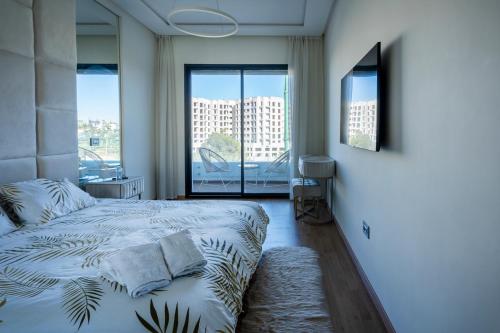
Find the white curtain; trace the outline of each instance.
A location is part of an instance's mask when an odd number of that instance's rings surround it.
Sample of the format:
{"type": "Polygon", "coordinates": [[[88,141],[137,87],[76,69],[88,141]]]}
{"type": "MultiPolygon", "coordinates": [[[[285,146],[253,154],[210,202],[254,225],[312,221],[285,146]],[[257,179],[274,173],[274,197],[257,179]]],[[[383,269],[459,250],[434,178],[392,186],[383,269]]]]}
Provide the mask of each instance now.
{"type": "Polygon", "coordinates": [[[324,87],[323,54],[323,37],[289,37],[288,53],[289,83],[290,90],[289,99],[291,130],[291,152],[290,164],[291,168],[290,175],[295,178],[298,174],[297,164],[299,155],[307,154],[324,154],[324,87]]]}
{"type": "Polygon", "coordinates": [[[176,94],[174,64],[173,41],[170,36],[162,36],[157,38],[156,70],[155,99],[155,151],[156,163],[155,167],[156,185],[156,195],[157,199],[173,199],[177,197],[179,170],[177,161],[178,155],[179,137],[176,112],[176,94]]]}

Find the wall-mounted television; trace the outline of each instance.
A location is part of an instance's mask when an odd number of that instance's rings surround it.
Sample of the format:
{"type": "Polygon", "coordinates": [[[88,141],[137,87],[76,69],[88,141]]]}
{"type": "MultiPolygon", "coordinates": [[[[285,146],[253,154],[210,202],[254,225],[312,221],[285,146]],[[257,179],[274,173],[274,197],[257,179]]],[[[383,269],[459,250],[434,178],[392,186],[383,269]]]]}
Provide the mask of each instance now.
{"type": "Polygon", "coordinates": [[[341,115],[340,142],[355,147],[375,151],[379,151],[380,147],[380,128],[381,80],[380,81],[381,63],[381,46],[379,41],[341,80],[341,115]]]}

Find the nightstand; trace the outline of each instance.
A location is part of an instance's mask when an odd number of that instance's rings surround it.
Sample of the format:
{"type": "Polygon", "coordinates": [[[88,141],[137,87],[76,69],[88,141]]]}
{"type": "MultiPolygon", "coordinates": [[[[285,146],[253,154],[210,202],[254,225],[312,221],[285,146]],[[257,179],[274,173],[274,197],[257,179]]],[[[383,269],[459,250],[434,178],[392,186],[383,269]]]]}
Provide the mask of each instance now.
{"type": "Polygon", "coordinates": [[[136,198],[141,199],[141,196],[144,191],[144,178],[141,176],[137,177],[130,177],[126,179],[118,180],[97,180],[88,182],[85,186],[85,190],[94,197],[99,198],[106,198],[127,199],[136,198]]]}

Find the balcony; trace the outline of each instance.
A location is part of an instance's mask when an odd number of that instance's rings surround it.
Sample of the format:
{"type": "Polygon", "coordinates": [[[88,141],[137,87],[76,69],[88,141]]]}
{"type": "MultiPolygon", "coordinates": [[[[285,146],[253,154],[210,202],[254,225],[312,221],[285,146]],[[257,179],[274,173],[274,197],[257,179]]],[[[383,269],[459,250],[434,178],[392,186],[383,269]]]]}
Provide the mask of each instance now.
{"type": "MultiPolygon", "coordinates": [[[[260,194],[267,193],[289,193],[289,180],[288,164],[282,165],[277,169],[272,167],[272,161],[270,162],[249,162],[245,163],[245,181],[244,192],[260,194]]],[[[199,193],[218,192],[222,193],[241,192],[241,164],[238,162],[228,162],[229,168],[223,172],[207,172],[201,161],[192,161],[192,193],[199,193]]]]}

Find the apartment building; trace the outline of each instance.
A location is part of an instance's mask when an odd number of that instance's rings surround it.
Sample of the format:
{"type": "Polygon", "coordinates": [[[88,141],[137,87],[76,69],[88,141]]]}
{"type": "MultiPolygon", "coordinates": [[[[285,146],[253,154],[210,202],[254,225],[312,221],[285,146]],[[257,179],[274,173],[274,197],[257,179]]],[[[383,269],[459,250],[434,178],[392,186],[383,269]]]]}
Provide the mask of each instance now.
{"type": "MultiPolygon", "coordinates": [[[[264,161],[276,158],[286,149],[286,121],[287,113],[283,97],[261,96],[245,98],[243,105],[244,110],[243,114],[244,120],[243,124],[244,130],[244,145],[247,158],[257,161],[264,161]]],[[[240,119],[241,115],[241,104],[239,100],[214,100],[202,98],[192,98],[192,104],[193,152],[202,146],[212,133],[221,133],[240,141],[241,137],[240,119]]]]}
{"type": "Polygon", "coordinates": [[[353,102],[350,107],[349,120],[349,137],[352,137],[358,134],[364,134],[370,136],[371,141],[376,141],[376,116],[377,102],[374,100],[370,101],[361,101],[353,102]]]}

